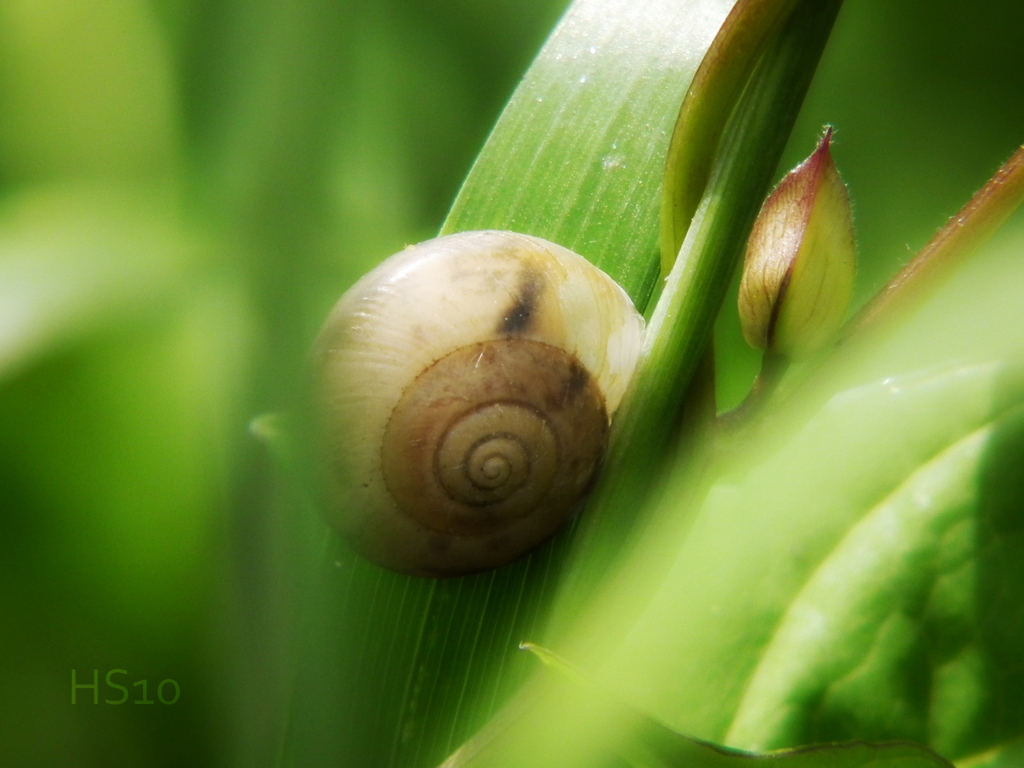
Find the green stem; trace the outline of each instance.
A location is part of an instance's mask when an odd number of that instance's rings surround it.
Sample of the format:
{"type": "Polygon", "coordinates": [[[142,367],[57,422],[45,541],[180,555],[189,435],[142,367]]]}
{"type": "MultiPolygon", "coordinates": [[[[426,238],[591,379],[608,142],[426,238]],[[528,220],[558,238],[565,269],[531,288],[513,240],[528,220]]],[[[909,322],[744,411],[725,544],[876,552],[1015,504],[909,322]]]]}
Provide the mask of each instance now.
{"type": "Polygon", "coordinates": [[[999,228],[1024,200],[1024,147],[1020,147],[993,176],[902,270],[848,323],[840,336],[844,340],[892,323],[918,307],[999,228]]]}
{"type": "Polygon", "coordinates": [[[721,155],[651,321],[644,353],[625,404],[617,416],[605,469],[582,521],[554,617],[560,622],[571,621],[612,568],[626,538],[635,532],[639,513],[652,484],[652,458],[665,455],[675,434],[665,426],[679,424],[684,394],[708,342],[714,322],[757,211],[768,188],[842,1],[815,0],[802,2],[757,68],[721,143],[721,155]]]}
{"type": "Polygon", "coordinates": [[[758,59],[777,35],[796,4],[796,0],[738,0],[725,21],[696,72],[681,106],[670,144],[662,195],[661,224],[662,274],[669,274],[709,180],[718,145],[730,116],[758,59]]]}

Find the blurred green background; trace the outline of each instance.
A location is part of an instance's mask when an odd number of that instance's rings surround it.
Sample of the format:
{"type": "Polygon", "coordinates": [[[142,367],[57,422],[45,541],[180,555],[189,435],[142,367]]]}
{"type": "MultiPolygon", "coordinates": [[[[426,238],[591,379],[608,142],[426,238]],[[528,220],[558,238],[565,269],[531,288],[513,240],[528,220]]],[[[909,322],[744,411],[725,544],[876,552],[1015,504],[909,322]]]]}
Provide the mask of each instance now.
{"type": "MultiPolygon", "coordinates": [[[[5,765],[88,766],[271,765],[287,708],[292,633],[301,611],[301,591],[312,522],[270,472],[271,457],[247,427],[255,415],[295,408],[308,348],[322,318],[347,285],[382,257],[435,233],[500,109],[565,6],[565,2],[398,2],[118,0],[0,0],[0,677],[0,754],[5,765]],[[181,698],[163,705],[156,692],[163,679],[177,682],[181,698]],[[99,689],[78,689],[71,705],[71,670],[82,685],[98,670],[99,689]],[[129,695],[127,703],[103,680],[110,670],[129,695]]],[[[1024,140],[1024,6],[1013,0],[972,7],[950,1],[910,4],[848,0],[783,163],[788,168],[809,152],[824,122],[836,126],[835,159],[851,190],[860,245],[859,301],[878,288],[1024,140]]],[[[738,401],[753,376],[757,358],[743,348],[731,304],[719,320],[722,406],[738,401]]]]}

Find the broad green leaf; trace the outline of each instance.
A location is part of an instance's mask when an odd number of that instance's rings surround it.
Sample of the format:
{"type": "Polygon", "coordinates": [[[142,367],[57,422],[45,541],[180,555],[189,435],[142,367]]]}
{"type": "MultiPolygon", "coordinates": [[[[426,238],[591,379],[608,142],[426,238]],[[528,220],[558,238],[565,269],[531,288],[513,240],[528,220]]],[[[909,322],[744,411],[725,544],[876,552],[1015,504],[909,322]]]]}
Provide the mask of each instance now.
{"type": "MultiPolygon", "coordinates": [[[[712,488],[694,523],[675,544],[676,561],[618,651],[604,666],[611,677],[639,703],[679,730],[706,739],[722,742],[752,674],[778,622],[807,579],[857,521],[921,465],[964,436],[983,426],[1004,409],[1008,391],[1021,393],[1020,377],[1007,381],[1000,366],[983,365],[868,384],[838,395],[794,435],[773,449],[770,442],[754,442],[747,457],[712,488]]],[[[675,500],[670,496],[662,503],[672,509],[675,500]]]]}
{"type": "MultiPolygon", "coordinates": [[[[1018,659],[992,658],[977,621],[987,614],[984,577],[992,578],[992,547],[1003,551],[1008,543],[1003,532],[992,530],[990,492],[1011,494],[999,503],[1020,504],[1013,481],[992,464],[1016,463],[1024,448],[1020,410],[958,441],[919,469],[849,530],[790,603],[749,682],[726,741],[756,749],[817,740],[830,730],[848,730],[843,721],[858,723],[858,732],[871,739],[894,733],[934,742],[953,754],[964,754],[963,735],[977,730],[978,719],[993,693],[990,684],[1018,659]],[[930,685],[920,686],[920,675],[928,676],[930,685]]],[[[997,592],[1019,586],[1019,574],[1003,573],[989,587],[997,592]]],[[[1013,613],[1004,613],[1002,619],[1014,621],[1013,613]]]]}

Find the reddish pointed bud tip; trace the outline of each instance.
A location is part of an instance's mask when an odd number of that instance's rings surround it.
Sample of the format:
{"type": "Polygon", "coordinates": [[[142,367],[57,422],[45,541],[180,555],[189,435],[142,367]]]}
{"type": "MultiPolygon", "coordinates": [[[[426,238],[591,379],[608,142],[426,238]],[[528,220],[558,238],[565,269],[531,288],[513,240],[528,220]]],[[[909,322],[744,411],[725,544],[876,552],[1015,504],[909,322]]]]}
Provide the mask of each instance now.
{"type": "Polygon", "coordinates": [[[762,206],[749,238],[739,295],[739,309],[744,337],[751,345],[795,360],[812,355],[833,338],[844,318],[851,295],[856,268],[855,247],[851,207],[847,190],[832,160],[830,149],[832,130],[828,127],[813,154],[784,177],[762,206]]]}

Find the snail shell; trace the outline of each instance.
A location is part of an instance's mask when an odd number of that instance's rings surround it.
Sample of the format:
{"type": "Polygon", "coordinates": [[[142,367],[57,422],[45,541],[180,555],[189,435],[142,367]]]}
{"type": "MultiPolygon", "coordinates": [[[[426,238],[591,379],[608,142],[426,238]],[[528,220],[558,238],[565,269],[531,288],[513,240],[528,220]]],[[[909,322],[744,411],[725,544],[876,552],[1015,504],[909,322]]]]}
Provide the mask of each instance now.
{"type": "Polygon", "coordinates": [[[383,566],[416,575],[447,576],[496,568],[531,550],[568,520],[592,479],[606,446],[609,422],[624,394],[639,353],[644,323],[624,291],[599,269],[571,251],[541,239],[509,232],[483,231],[444,236],[406,249],[361,278],[338,302],[319,334],[315,364],[317,411],[328,520],[361,554],[383,566]]]}

